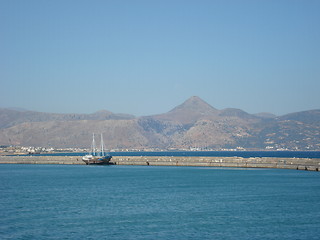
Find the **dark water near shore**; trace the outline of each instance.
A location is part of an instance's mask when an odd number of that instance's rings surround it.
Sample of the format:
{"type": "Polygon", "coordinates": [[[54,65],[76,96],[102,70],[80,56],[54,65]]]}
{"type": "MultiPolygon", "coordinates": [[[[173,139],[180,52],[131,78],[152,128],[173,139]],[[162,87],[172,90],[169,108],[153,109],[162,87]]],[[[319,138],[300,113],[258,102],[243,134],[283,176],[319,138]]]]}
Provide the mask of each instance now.
{"type": "Polygon", "coordinates": [[[59,165],[18,165],[2,164],[0,168],[0,239],[174,239],[178,240],[195,239],[319,239],[320,217],[320,172],[299,171],[274,169],[234,169],[190,167],[105,166],[59,165]]]}
{"type": "MultiPolygon", "coordinates": [[[[271,157],[294,158],[320,158],[320,151],[171,151],[149,152],[140,151],[136,152],[111,152],[110,154],[113,156],[177,156],[177,157],[181,156],[198,157],[196,156],[203,157],[234,157],[234,156],[246,158],[255,157],[271,157]]],[[[80,156],[86,153],[57,153],[55,154],[48,154],[46,155],[71,156],[80,156]]],[[[45,155],[44,153],[40,155],[45,155]]]]}

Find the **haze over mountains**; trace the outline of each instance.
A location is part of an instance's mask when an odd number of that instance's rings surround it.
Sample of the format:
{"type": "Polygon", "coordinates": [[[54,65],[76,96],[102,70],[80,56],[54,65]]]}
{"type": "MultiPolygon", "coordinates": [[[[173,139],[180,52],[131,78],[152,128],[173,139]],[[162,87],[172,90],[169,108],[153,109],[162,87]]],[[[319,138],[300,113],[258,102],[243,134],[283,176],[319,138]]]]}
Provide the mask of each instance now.
{"type": "Polygon", "coordinates": [[[203,149],[228,149],[243,148],[247,149],[272,150],[286,149],[291,150],[320,150],[320,110],[313,110],[289,114],[278,117],[269,113],[249,114],[242,110],[230,108],[221,110],[216,109],[198,97],[193,96],[180,105],[166,113],[151,116],[137,117],[127,114],[115,114],[105,110],[90,114],[64,114],[46,113],[8,109],[0,109],[0,145],[40,146],[45,147],[90,147],[92,133],[103,133],[105,142],[109,149],[148,149],[152,148],[165,149],[188,149],[192,148],[203,149]]]}

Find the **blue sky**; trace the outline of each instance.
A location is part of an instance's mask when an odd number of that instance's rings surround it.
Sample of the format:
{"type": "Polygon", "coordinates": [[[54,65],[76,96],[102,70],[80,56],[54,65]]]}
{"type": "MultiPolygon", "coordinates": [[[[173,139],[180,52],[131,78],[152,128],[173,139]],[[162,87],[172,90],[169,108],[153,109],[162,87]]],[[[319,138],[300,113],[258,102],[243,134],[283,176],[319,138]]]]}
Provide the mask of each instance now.
{"type": "Polygon", "coordinates": [[[166,112],[195,94],[216,108],[221,109],[230,107],[242,109],[250,113],[269,112],[279,115],[287,113],[320,108],[320,1],[286,0],[219,1],[213,0],[102,0],[57,0],[53,1],[35,0],[0,0],[0,107],[19,107],[38,111],[64,113],[90,113],[103,109],[118,113],[129,113],[139,116],[166,112]]]}

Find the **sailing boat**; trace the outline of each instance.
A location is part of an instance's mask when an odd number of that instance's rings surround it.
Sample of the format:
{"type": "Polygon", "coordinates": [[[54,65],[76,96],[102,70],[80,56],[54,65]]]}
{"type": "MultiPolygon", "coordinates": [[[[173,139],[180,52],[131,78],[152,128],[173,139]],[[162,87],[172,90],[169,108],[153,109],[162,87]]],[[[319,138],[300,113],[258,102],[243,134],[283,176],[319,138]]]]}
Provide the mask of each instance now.
{"type": "Polygon", "coordinates": [[[101,133],[101,143],[100,152],[96,152],[95,137],[93,133],[93,138],[91,148],[91,152],[88,154],[82,157],[82,160],[87,164],[85,165],[98,164],[102,165],[105,164],[111,164],[110,161],[112,157],[108,154],[105,154],[104,149],[103,137],[101,133]]]}

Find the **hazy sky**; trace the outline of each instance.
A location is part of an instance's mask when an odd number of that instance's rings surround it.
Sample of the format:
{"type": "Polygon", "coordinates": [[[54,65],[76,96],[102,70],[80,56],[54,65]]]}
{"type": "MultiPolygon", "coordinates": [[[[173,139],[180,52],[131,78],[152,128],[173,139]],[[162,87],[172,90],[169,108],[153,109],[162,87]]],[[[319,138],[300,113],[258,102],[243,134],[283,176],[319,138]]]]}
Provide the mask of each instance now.
{"type": "Polygon", "coordinates": [[[139,116],[166,112],[193,95],[199,96],[214,107],[220,109],[230,107],[242,109],[250,113],[271,112],[280,115],[293,112],[320,108],[320,1],[304,0],[254,0],[250,1],[182,0],[32,0],[0,0],[0,107],[18,107],[39,111],[65,113],[90,113],[103,109],[118,113],[129,113],[139,116]]]}

